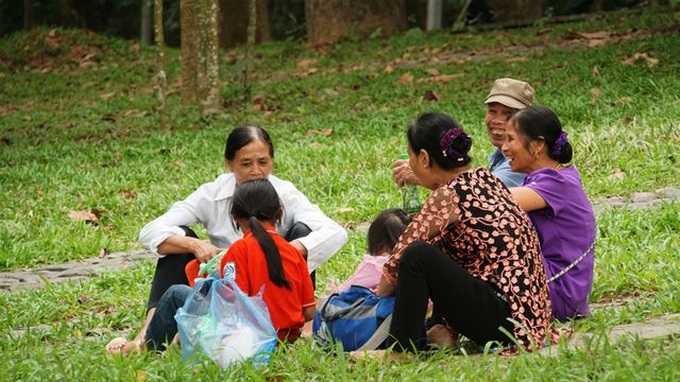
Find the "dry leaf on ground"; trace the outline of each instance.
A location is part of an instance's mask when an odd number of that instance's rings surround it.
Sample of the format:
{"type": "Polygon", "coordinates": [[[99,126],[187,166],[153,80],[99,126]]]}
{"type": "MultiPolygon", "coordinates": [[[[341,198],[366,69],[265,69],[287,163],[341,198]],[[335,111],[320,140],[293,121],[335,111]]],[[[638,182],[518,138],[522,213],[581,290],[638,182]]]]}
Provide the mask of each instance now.
{"type": "Polygon", "coordinates": [[[96,226],[100,224],[96,215],[90,211],[77,211],[73,210],[69,212],[69,218],[74,219],[72,220],[84,221],[84,222],[92,224],[96,226]]]}
{"type": "Polygon", "coordinates": [[[400,76],[399,81],[400,84],[405,85],[410,83],[413,82],[414,78],[413,74],[412,74],[409,72],[407,72],[400,76]]]}
{"type": "Polygon", "coordinates": [[[308,130],[306,133],[307,136],[320,135],[325,136],[329,136],[333,133],[333,129],[329,128],[324,128],[326,129],[318,130],[308,130]]]}
{"type": "Polygon", "coordinates": [[[422,97],[422,100],[425,101],[439,101],[440,99],[439,95],[435,92],[431,90],[427,90],[422,97]]]}
{"type": "Polygon", "coordinates": [[[318,60],[313,58],[306,58],[297,62],[296,66],[299,68],[304,69],[306,69],[310,67],[318,62],[318,60]]]}
{"type": "Polygon", "coordinates": [[[638,61],[644,61],[649,68],[656,66],[659,62],[659,60],[654,58],[650,56],[646,53],[642,53],[636,52],[632,56],[624,58],[622,62],[627,65],[635,66],[638,61]]]}
{"type": "Polygon", "coordinates": [[[627,174],[623,171],[621,169],[615,168],[612,173],[608,178],[611,181],[617,181],[624,180],[627,176],[627,174]]]}

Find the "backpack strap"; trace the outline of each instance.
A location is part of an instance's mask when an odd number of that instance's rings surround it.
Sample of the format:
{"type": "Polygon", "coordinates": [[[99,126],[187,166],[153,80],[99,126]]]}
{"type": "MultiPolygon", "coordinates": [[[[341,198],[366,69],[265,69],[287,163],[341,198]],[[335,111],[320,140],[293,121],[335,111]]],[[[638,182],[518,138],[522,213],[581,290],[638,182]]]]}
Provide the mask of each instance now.
{"type": "Polygon", "coordinates": [[[392,314],[391,314],[385,318],[381,324],[376,330],[374,334],[361,347],[357,349],[358,351],[371,350],[375,350],[388,338],[389,334],[389,330],[392,318],[392,314]]]}

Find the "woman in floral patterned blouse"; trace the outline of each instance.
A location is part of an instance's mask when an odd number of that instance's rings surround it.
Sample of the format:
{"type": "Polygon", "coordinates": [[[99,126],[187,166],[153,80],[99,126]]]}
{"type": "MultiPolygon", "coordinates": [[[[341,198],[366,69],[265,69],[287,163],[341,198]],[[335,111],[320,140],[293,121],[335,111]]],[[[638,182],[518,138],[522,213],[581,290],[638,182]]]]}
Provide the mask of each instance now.
{"type": "Polygon", "coordinates": [[[506,187],[485,168],[471,168],[468,153],[473,141],[450,116],[429,112],[420,116],[408,129],[407,135],[410,166],[423,185],[433,192],[401,237],[385,267],[377,293],[380,297],[395,294],[396,302],[390,330],[390,337],[398,351],[425,350],[429,341],[442,345],[453,344],[459,333],[481,345],[492,340],[507,346],[516,343],[507,334],[512,335],[518,344],[530,351],[543,346],[552,329],[552,312],[538,238],[526,215],[516,203],[506,187]],[[426,334],[425,320],[429,298],[434,304],[433,320],[435,324],[426,334]]]}

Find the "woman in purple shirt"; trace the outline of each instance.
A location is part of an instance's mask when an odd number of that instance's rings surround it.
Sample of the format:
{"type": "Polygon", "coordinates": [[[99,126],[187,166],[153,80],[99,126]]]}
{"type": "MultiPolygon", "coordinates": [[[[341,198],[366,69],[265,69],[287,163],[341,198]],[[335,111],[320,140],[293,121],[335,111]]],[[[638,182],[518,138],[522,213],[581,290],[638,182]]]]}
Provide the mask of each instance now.
{"type": "Polygon", "coordinates": [[[572,165],[565,165],[572,160],[572,148],[557,116],[548,107],[532,106],[520,111],[511,118],[506,127],[506,141],[502,148],[503,155],[508,158],[512,171],[529,173],[522,186],[511,188],[511,192],[521,206],[528,214],[538,233],[548,281],[554,316],[557,320],[567,320],[590,314],[588,303],[593,280],[594,252],[596,225],[592,207],[583,189],[578,170],[572,165]]]}

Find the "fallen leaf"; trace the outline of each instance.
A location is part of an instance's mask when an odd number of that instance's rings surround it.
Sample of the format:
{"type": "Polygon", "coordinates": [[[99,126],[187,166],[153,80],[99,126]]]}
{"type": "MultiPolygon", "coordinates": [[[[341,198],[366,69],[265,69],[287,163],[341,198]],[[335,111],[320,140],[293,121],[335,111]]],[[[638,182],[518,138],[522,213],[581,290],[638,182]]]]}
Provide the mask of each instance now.
{"type": "Polygon", "coordinates": [[[642,53],[636,52],[632,56],[625,58],[622,62],[627,65],[634,66],[636,65],[637,61],[641,60],[646,62],[647,66],[651,68],[655,66],[659,63],[658,59],[653,58],[646,53],[642,53]]]}
{"type": "Polygon", "coordinates": [[[116,114],[104,114],[101,118],[102,121],[116,122],[117,118],[115,115],[116,114]]]}
{"type": "Polygon", "coordinates": [[[405,85],[410,83],[413,82],[414,78],[413,74],[409,73],[411,72],[407,72],[400,76],[399,81],[400,84],[405,85]]]}
{"type": "Polygon", "coordinates": [[[428,74],[429,74],[434,77],[440,75],[440,73],[437,69],[433,68],[431,68],[424,71],[428,74]]]}
{"type": "Polygon", "coordinates": [[[391,65],[387,65],[384,70],[387,73],[391,73],[395,70],[394,69],[391,65]]]}
{"type": "Polygon", "coordinates": [[[86,304],[91,299],[88,296],[84,295],[80,295],[77,300],[78,303],[81,304],[86,304]]]}
{"type": "Polygon", "coordinates": [[[74,219],[72,220],[84,221],[85,223],[89,223],[94,225],[96,226],[99,224],[97,216],[93,213],[89,211],[77,211],[73,210],[69,212],[69,218],[74,219]]]}
{"type": "Polygon", "coordinates": [[[253,98],[252,103],[252,110],[257,111],[264,111],[264,112],[268,111],[268,108],[264,101],[264,97],[260,96],[257,96],[253,98]]]}
{"type": "Polygon", "coordinates": [[[597,66],[594,66],[592,70],[592,73],[594,77],[599,78],[601,77],[599,69],[597,66]]]}
{"type": "Polygon", "coordinates": [[[136,192],[133,190],[123,190],[119,192],[121,196],[126,199],[132,199],[136,197],[136,192]]]}
{"type": "Polygon", "coordinates": [[[101,248],[98,255],[99,258],[105,258],[109,253],[108,249],[106,248],[101,248]]]}
{"type": "Polygon", "coordinates": [[[329,128],[325,128],[327,129],[317,130],[307,130],[306,134],[308,137],[311,136],[316,135],[329,136],[333,133],[333,129],[329,128]]]}
{"type": "Polygon", "coordinates": [[[620,169],[616,168],[615,168],[610,176],[608,176],[608,180],[613,181],[619,181],[625,179],[627,176],[627,174],[620,169]]]}
{"type": "Polygon", "coordinates": [[[105,93],[100,95],[100,98],[103,100],[107,100],[115,96],[116,93],[115,92],[111,92],[109,93],[105,93]]]}
{"type": "Polygon", "coordinates": [[[440,99],[439,95],[435,92],[431,90],[427,90],[422,97],[422,100],[425,101],[439,101],[440,99]]]}
{"type": "Polygon", "coordinates": [[[301,69],[306,69],[310,67],[318,62],[318,60],[313,58],[306,58],[301,60],[296,63],[296,66],[301,69]]]}
{"type": "Polygon", "coordinates": [[[336,211],[340,213],[345,213],[354,212],[355,210],[354,208],[346,207],[340,207],[342,208],[338,208],[336,211]]]}
{"type": "Polygon", "coordinates": [[[592,96],[590,102],[591,105],[595,105],[597,100],[600,96],[601,94],[601,90],[598,88],[592,88],[591,87],[590,92],[592,96]]]}

